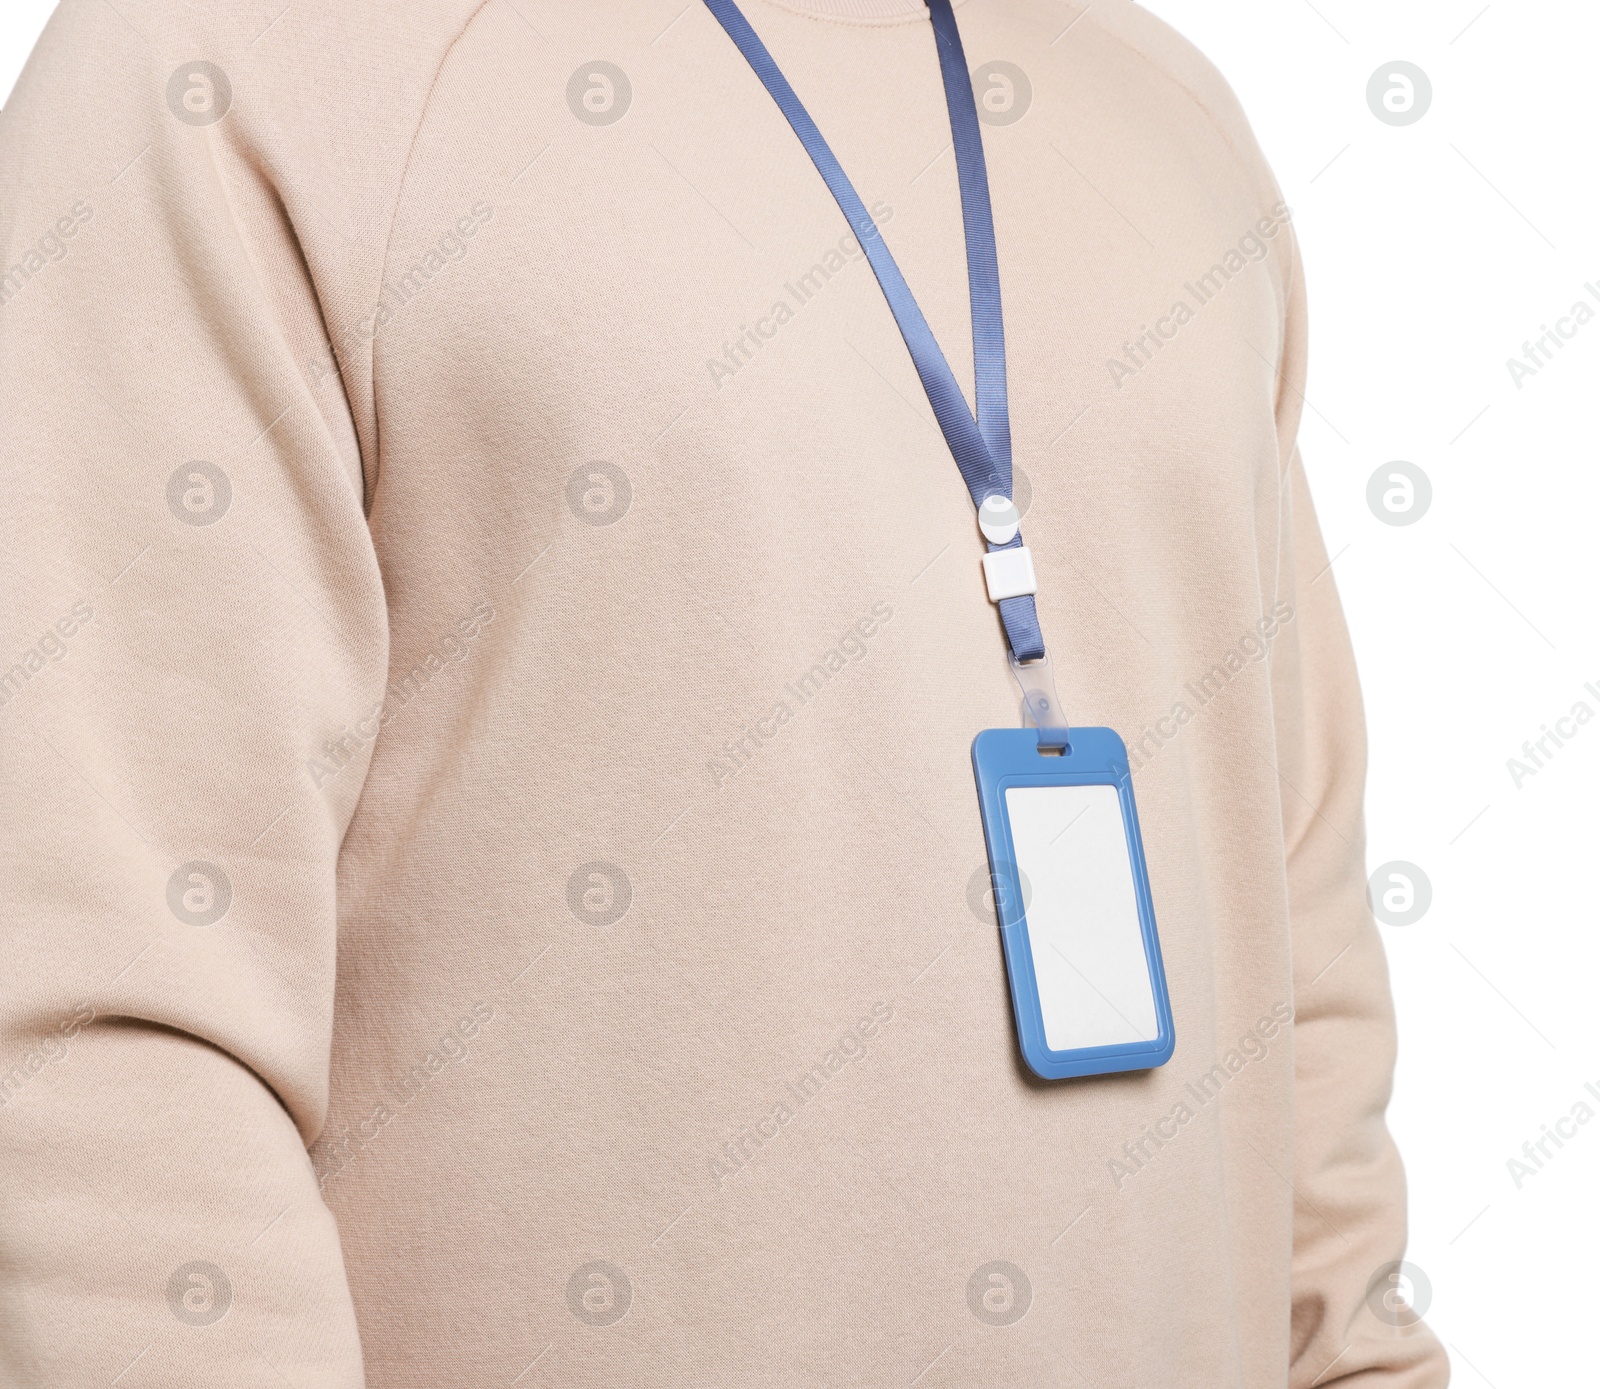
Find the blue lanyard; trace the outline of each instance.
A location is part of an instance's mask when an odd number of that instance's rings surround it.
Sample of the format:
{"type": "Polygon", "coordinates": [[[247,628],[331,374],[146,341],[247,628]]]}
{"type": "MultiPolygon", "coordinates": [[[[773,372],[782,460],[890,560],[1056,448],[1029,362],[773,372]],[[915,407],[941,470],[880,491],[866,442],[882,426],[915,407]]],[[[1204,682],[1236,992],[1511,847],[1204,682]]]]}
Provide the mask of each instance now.
{"type": "MultiPolygon", "coordinates": [[[[870,214],[801,101],[734,0],[704,0],[748,62],[797,135],[857,236],[897,323],[941,429],[976,508],[991,496],[1011,497],[1012,468],[1003,325],[993,219],[979,123],[957,24],[949,0],[928,0],[942,74],[957,163],[966,244],[972,320],[977,412],[974,418],[939,345],[870,214]]],[[[998,605],[1014,663],[1040,660],[1046,654],[1032,593],[999,599],[998,605]]],[[[1019,532],[1002,544],[987,542],[991,552],[1022,547],[1019,532]]]]}

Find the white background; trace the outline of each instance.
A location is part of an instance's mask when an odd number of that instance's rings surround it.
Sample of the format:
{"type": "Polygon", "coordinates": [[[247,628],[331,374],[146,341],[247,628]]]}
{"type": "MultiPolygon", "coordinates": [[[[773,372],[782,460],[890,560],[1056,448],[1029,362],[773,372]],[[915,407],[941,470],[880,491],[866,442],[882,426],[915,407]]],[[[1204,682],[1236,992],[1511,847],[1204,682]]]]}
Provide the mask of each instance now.
{"type": "MultiPolygon", "coordinates": [[[[1429,1320],[1452,1348],[1456,1385],[1502,1388],[1592,1383],[1600,1174],[1600,1121],[1586,1126],[1517,1190],[1506,1162],[1585,1097],[1584,1082],[1600,1083],[1600,1008],[1596,1007],[1599,718],[1517,789],[1505,763],[1580,698],[1600,715],[1600,638],[1593,613],[1599,552],[1594,407],[1600,320],[1586,328],[1519,390],[1505,364],[1600,280],[1600,11],[1579,3],[1353,0],[1152,0],[1150,7],[1202,47],[1238,91],[1287,196],[1309,268],[1313,348],[1302,442],[1362,669],[1371,734],[1370,865],[1404,859],[1432,881],[1432,906],[1416,925],[1385,928],[1400,1019],[1401,1055],[1391,1121],[1409,1165],[1413,1260],[1432,1284],[1429,1320]],[[1382,525],[1365,501],[1369,476],[1396,458],[1419,465],[1434,488],[1428,513],[1408,527],[1382,525]],[[1368,78],[1395,59],[1419,65],[1432,81],[1432,105],[1415,125],[1384,125],[1366,105],[1368,78]]],[[[51,7],[50,0],[0,0],[0,93],[7,93],[51,7]]]]}

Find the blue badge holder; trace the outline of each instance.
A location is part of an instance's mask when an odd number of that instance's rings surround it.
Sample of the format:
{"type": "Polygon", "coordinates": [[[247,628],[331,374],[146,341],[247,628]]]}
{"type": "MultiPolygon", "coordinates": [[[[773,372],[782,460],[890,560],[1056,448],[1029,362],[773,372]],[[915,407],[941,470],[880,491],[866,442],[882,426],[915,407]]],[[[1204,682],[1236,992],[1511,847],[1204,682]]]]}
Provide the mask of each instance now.
{"type": "Polygon", "coordinates": [[[1040,1078],[1050,1080],[1154,1068],[1173,1055],[1175,1035],[1125,744],[1111,728],[1072,728],[1066,747],[1054,746],[1040,728],[989,729],[976,735],[972,750],[995,900],[1021,1052],[1028,1067],[1040,1078]],[[1119,828],[1128,870],[1124,876],[1116,843],[1119,828]],[[1052,788],[1080,788],[1050,797],[1031,793],[1052,788]],[[1067,839],[1087,816],[1085,828],[1067,839]]]}

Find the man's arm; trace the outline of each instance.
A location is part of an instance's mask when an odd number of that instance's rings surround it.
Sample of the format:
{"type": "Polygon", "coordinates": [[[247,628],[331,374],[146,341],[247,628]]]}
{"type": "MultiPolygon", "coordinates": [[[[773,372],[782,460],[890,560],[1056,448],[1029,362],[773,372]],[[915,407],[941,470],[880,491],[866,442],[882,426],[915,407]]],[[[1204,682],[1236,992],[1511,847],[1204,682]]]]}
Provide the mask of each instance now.
{"type": "Polygon", "coordinates": [[[324,1116],[334,981],[336,861],[372,743],[351,737],[347,765],[315,786],[306,763],[380,700],[387,657],[383,595],[364,516],[354,434],[337,387],[314,393],[306,364],[326,355],[322,313],[291,218],[242,138],[263,99],[234,64],[232,79],[159,26],[168,7],[67,2],[23,77],[0,130],[5,282],[0,305],[0,463],[6,483],[0,514],[0,822],[7,827],[0,876],[6,965],[0,973],[0,1382],[7,1386],[119,1385],[359,1388],[362,1360],[337,1232],[305,1152],[324,1116]]]}
{"type": "Polygon", "coordinates": [[[1279,593],[1295,610],[1274,644],[1272,672],[1294,961],[1295,1050],[1294,1229],[1290,1375],[1292,1389],[1330,1386],[1441,1389],[1450,1377],[1445,1352],[1426,1326],[1407,1311],[1385,1312],[1382,1297],[1367,1298],[1374,1278],[1405,1253],[1405,1184],[1400,1158],[1384,1121],[1395,1059],[1395,1028],[1384,950],[1367,903],[1363,809],[1366,749],[1360,694],[1348,634],[1299,455],[1293,443],[1304,382],[1304,297],[1295,256],[1280,394],[1280,430],[1287,466],[1283,482],[1279,593]]]}
{"type": "MultiPolygon", "coordinates": [[[[1395,1034],[1385,958],[1365,897],[1364,827],[1365,738],[1353,655],[1295,442],[1304,403],[1306,348],[1305,293],[1295,238],[1284,234],[1272,242],[1285,305],[1276,415],[1282,473],[1275,591],[1263,592],[1264,612],[1288,602],[1295,612],[1273,641],[1274,759],[1280,782],[1293,946],[1295,1025],[1294,1231],[1289,1383],[1294,1388],[1440,1389],[1448,1380],[1447,1358],[1426,1326],[1399,1315],[1383,1321],[1366,1306],[1369,1282],[1405,1250],[1405,1190],[1400,1160],[1383,1120],[1392,1082],[1395,1034]]],[[[1148,59],[1190,98],[1236,154],[1253,207],[1270,208],[1283,198],[1235,97],[1210,63],[1187,42],[1131,0],[1100,0],[1082,13],[1148,59]]],[[[1263,563],[1263,588],[1273,589],[1274,566],[1270,552],[1263,563]]]]}

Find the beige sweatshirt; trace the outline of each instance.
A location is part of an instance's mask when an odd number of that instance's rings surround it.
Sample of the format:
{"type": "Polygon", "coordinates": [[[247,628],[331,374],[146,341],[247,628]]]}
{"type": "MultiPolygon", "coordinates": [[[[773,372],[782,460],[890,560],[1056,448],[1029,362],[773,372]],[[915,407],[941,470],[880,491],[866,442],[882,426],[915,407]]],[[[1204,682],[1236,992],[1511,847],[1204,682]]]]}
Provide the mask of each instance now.
{"type": "MultiPolygon", "coordinates": [[[[1179,1045],[1169,1065],[1144,1074],[1041,1084],[1018,1059],[968,753],[976,731],[1019,723],[970,504],[876,283],[810,162],[743,60],[699,1],[64,0],[2,118],[0,296],[4,993],[0,1037],[0,1383],[52,1389],[895,1386],[1441,1386],[1444,1355],[1381,1281],[1405,1246],[1402,1171],[1383,1122],[1395,1044],[1383,955],[1364,900],[1361,718],[1350,649],[1295,447],[1306,346],[1301,275],[1285,208],[1226,85],[1184,42],[1123,0],[973,0],[958,12],[984,111],[1010,352],[1013,429],[1045,630],[1071,719],[1120,729],[1130,746],[1179,1045]]],[[[959,201],[932,32],[912,0],[745,0],[754,22],[863,192],[964,385],[973,372],[959,201]]]]}

